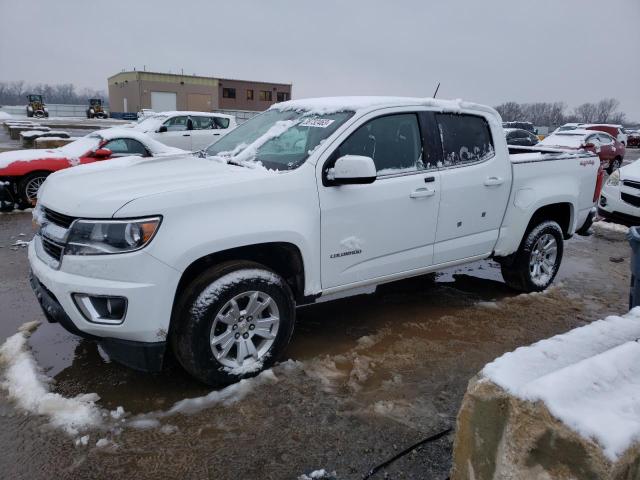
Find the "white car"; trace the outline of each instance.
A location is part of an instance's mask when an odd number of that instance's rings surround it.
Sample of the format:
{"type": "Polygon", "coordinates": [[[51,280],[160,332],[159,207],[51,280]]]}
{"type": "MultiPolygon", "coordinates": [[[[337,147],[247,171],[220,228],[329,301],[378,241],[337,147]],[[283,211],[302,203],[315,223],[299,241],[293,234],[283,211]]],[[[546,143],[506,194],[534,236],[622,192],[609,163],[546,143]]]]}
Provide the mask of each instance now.
{"type": "Polygon", "coordinates": [[[640,225],[640,159],[630,164],[622,167],[611,174],[604,186],[601,194],[598,206],[598,211],[599,215],[607,219],[628,225],[640,225]]]}
{"type": "Polygon", "coordinates": [[[29,248],[31,282],[47,317],[75,333],[97,339],[112,359],[147,372],[160,369],[168,344],[186,370],[205,383],[231,382],[272,366],[291,339],[297,306],[358,294],[377,285],[491,257],[500,262],[506,283],[522,291],[542,291],[553,281],[561,262],[564,240],[590,226],[597,196],[598,158],[587,152],[542,153],[531,147],[529,153],[509,155],[499,116],[493,108],[460,101],[389,97],[345,97],[281,102],[246,122],[200,155],[135,162],[110,161],[107,169],[87,166],[54,174],[45,182],[34,217],[40,228],[29,248]]]}
{"type": "Polygon", "coordinates": [[[145,133],[158,141],[167,145],[189,151],[197,151],[201,150],[217,141],[237,126],[236,120],[234,116],[217,113],[177,111],[157,113],[149,116],[140,122],[127,125],[129,127],[145,133]]]}

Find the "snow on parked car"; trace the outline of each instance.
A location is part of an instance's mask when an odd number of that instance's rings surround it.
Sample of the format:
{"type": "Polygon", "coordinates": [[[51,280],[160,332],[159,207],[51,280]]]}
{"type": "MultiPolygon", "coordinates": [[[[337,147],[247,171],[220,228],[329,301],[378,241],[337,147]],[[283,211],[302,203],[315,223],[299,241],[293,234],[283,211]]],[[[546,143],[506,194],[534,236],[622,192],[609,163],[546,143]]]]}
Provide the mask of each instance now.
{"type": "Polygon", "coordinates": [[[556,132],[537,143],[539,147],[547,147],[571,150],[584,150],[596,153],[599,157],[603,168],[607,170],[610,174],[621,166],[626,152],[625,146],[609,134],[605,132],[597,132],[580,128],[556,132]]]}
{"type": "Polygon", "coordinates": [[[113,128],[92,133],[62,147],[54,149],[37,149],[19,150],[0,153],[0,180],[5,184],[0,186],[0,200],[13,209],[14,202],[24,208],[35,203],[39,189],[49,174],[56,171],[79,165],[126,156],[150,157],[186,153],[185,151],[163,144],[138,131],[120,128],[113,128]]]}
{"type": "Polygon", "coordinates": [[[114,360],[147,372],[161,369],[166,349],[170,346],[185,369],[205,384],[230,383],[268,368],[283,354],[293,332],[297,305],[362,293],[361,289],[490,257],[500,262],[507,285],[522,291],[542,291],[553,282],[562,260],[564,239],[589,229],[598,192],[599,161],[591,152],[545,153],[529,146],[529,153],[510,155],[497,112],[490,107],[459,101],[390,97],[345,97],[280,102],[240,126],[200,154],[148,161],[131,160],[89,165],[57,173],[45,183],[33,218],[41,226],[29,248],[31,283],[48,319],[79,335],[100,339],[104,351],[114,360]]]}
{"type": "Polygon", "coordinates": [[[235,116],[217,113],[178,111],[151,114],[138,123],[130,124],[126,126],[145,133],[157,140],[167,145],[190,151],[199,151],[217,141],[237,126],[235,116]]]}
{"type": "Polygon", "coordinates": [[[613,221],[627,225],[640,225],[640,160],[638,160],[617,170],[612,173],[605,184],[602,190],[598,206],[598,212],[600,216],[613,221]]]}

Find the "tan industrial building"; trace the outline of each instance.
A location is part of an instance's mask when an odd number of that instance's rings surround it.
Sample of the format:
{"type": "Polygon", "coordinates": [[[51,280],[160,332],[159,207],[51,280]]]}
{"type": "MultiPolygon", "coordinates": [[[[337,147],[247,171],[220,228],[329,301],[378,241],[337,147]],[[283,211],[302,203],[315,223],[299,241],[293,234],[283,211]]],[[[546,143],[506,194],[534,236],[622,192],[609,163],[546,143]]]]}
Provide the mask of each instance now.
{"type": "Polygon", "coordinates": [[[263,111],[276,102],[285,101],[291,99],[292,84],[285,84],[176,74],[141,71],[126,71],[114,75],[108,78],[109,107],[112,115],[138,112],[142,109],[150,109],[156,112],[178,110],[200,111],[233,110],[263,111]]]}

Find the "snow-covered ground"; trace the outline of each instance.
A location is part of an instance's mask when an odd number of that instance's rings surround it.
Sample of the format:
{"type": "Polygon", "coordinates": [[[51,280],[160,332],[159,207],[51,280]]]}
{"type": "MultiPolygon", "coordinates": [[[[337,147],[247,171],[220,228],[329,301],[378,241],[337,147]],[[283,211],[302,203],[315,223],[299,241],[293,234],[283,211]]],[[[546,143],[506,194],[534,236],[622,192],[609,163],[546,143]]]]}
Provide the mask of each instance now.
{"type": "Polygon", "coordinates": [[[635,442],[640,441],[640,342],[640,306],[623,316],[612,316],[505,354],[484,367],[482,375],[517,397],[529,401],[543,401],[552,414],[581,436],[597,440],[610,460],[616,460],[635,442]]]}

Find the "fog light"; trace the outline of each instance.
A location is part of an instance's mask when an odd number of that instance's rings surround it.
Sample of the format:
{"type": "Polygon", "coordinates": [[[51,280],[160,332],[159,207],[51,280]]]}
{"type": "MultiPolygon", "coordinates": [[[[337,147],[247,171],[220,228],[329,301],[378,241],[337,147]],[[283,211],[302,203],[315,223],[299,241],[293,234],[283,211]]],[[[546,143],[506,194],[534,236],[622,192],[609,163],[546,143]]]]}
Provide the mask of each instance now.
{"type": "Polygon", "coordinates": [[[607,205],[607,201],[606,197],[602,196],[600,198],[600,205],[604,207],[607,205]]]}
{"type": "Polygon", "coordinates": [[[124,320],[127,309],[127,300],[125,297],[113,296],[101,296],[78,293],[74,293],[72,296],[76,305],[86,320],[94,323],[109,324],[121,324],[124,320]]]}

